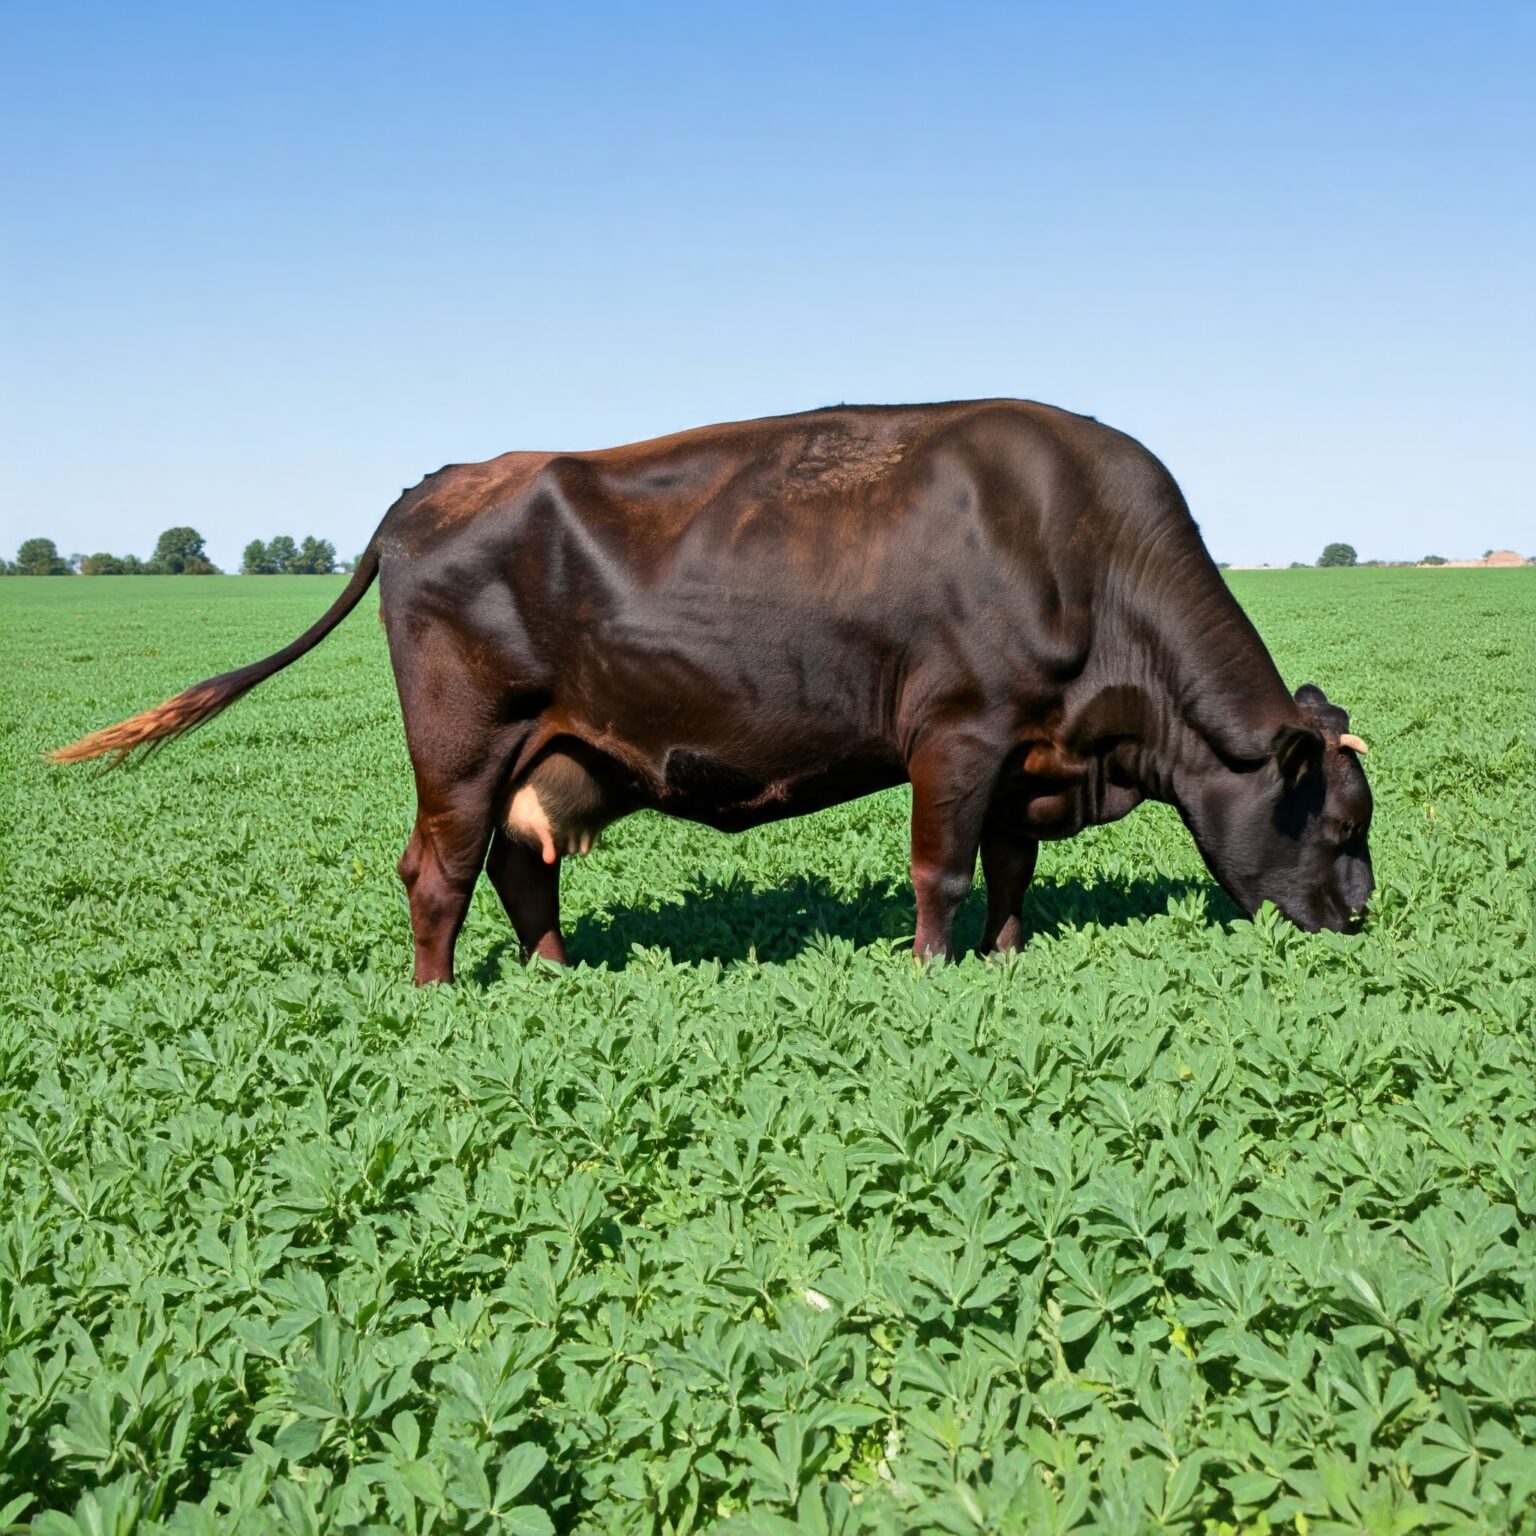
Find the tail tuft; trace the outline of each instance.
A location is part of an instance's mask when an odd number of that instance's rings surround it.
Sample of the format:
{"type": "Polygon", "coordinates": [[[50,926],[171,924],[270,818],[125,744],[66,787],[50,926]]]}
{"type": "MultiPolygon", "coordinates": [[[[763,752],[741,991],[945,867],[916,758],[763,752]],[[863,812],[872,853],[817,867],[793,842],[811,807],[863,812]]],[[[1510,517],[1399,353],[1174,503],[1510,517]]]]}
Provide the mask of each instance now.
{"type": "Polygon", "coordinates": [[[187,732],[212,718],[247,690],[251,683],[244,681],[239,673],[232,673],[197,684],[157,706],[46,754],[53,763],[66,764],[112,755],[111,767],[116,767],[138,748],[150,748],[187,732]]]}

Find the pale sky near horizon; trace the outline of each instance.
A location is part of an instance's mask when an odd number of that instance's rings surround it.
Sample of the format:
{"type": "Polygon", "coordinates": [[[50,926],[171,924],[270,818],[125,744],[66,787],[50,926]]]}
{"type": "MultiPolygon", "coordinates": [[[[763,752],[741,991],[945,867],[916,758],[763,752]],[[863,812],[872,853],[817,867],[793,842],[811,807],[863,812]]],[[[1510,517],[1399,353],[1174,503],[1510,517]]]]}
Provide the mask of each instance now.
{"type": "Polygon", "coordinates": [[[1021,395],[1092,413],[1142,439],[1178,476],[1215,558],[1241,563],[1309,561],[1333,538],[1376,558],[1459,557],[1506,545],[1536,555],[1531,422],[1536,415],[1535,225],[1529,168],[1536,143],[1536,7],[1523,3],[828,5],[417,4],[59,4],[0,4],[2,230],[0,234],[0,553],[43,533],[65,552],[149,552],[161,528],[190,522],[227,569],[250,538],[316,533],[354,554],[400,489],[439,465],[521,448],[594,448],[702,423],[835,403],[1021,395]]]}

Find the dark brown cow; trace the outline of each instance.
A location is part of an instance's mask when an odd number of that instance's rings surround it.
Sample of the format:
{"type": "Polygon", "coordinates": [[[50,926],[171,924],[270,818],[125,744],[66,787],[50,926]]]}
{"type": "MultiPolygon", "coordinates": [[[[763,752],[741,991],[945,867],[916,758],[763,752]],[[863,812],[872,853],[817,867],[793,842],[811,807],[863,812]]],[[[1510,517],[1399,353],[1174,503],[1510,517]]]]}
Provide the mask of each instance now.
{"type": "Polygon", "coordinates": [[[409,894],[419,983],[452,979],[454,944],[480,870],[487,870],[525,950],[559,961],[558,866],[615,818],[645,806],[731,831],[820,808],[910,780],[917,955],[950,954],[952,922],[980,855],[989,896],[983,950],[1013,949],[1039,843],[1121,817],[1145,797],[1176,805],[1216,878],[1247,912],[1269,898],[1303,928],[1354,928],[1373,886],[1367,836],[1372,801],[1346,716],[1311,686],[1292,694],[1208,555],[1174,480],[1139,443],[1088,418],[1033,403],[1004,400],[907,407],[851,407],[710,427],[598,453],[516,453],[431,474],[390,508],[342,595],[311,629],[273,657],[197,685],[163,705],[55,753],[61,762],[129,751],[195,727],[321,641],[378,578],[418,794],[416,826],[399,868],[409,894]]]}

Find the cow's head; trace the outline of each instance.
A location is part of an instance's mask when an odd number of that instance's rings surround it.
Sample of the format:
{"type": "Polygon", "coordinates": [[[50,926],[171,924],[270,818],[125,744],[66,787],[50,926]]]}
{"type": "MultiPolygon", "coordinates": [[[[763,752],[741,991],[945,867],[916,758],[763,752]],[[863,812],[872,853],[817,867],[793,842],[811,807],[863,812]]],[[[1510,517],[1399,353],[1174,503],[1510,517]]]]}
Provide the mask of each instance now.
{"type": "Polygon", "coordinates": [[[1209,867],[1232,898],[1250,914],[1268,899],[1299,927],[1347,932],[1358,928],[1374,884],[1368,837],[1373,801],[1360,760],[1365,744],[1350,733],[1348,715],[1310,683],[1295,692],[1300,720],[1279,727],[1268,757],[1256,771],[1214,773],[1201,778],[1181,810],[1209,867]]]}

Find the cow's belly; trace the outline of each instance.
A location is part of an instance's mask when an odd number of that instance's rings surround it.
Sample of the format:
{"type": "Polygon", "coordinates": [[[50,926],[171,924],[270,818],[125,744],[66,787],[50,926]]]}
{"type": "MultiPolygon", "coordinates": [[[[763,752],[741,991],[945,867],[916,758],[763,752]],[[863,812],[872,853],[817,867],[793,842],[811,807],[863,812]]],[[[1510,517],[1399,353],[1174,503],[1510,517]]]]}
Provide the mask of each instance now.
{"type": "Polygon", "coordinates": [[[759,774],[697,749],[673,749],[664,760],[659,790],[646,798],[647,805],[661,812],[732,832],[812,812],[891,787],[907,778],[902,764],[883,752],[867,750],[813,763],[794,772],[772,776],[759,774]]]}
{"type": "Polygon", "coordinates": [[[532,757],[510,785],[503,819],[508,833],[539,850],[548,863],[568,853],[588,851],[602,827],[637,809],[648,809],[731,832],[816,811],[903,783],[907,774],[898,756],[882,745],[779,740],[771,753],[724,743],[678,745],[636,740],[616,730],[611,720],[602,727],[562,714],[543,718],[532,757]]]}
{"type": "Polygon", "coordinates": [[[814,810],[903,782],[905,771],[889,729],[890,706],[880,684],[890,667],[861,647],[814,641],[809,621],[799,626],[794,643],[732,614],[722,621],[717,611],[715,628],[706,634],[682,616],[663,644],[652,626],[609,627],[586,637],[550,669],[556,678],[549,713],[567,731],[630,767],[643,803],[662,812],[721,826],[742,827],[814,810]]]}

